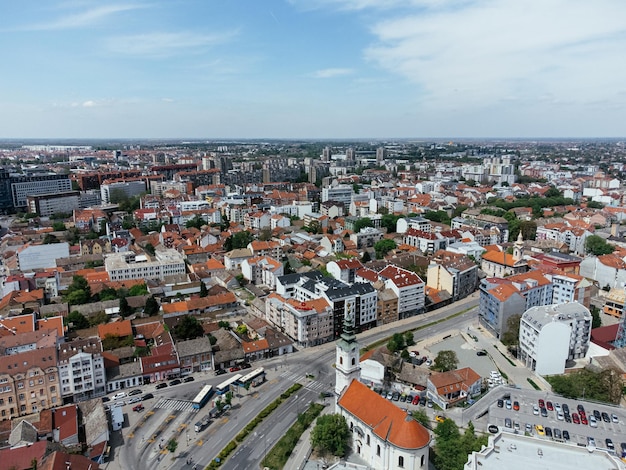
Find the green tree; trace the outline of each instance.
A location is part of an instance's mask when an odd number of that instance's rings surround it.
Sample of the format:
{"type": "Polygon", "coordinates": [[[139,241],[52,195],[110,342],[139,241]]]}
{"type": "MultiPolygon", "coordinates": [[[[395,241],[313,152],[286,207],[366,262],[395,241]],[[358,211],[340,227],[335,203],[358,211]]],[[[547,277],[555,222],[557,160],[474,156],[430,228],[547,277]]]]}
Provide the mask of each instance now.
{"type": "Polygon", "coordinates": [[[90,327],[96,326],[100,324],[104,324],[108,322],[108,315],[104,312],[100,312],[95,315],[91,317],[88,319],[89,325],[90,327]]]}
{"type": "Polygon", "coordinates": [[[236,332],[241,335],[246,335],[248,331],[248,329],[246,325],[245,324],[241,324],[236,327],[236,332]]]}
{"type": "Polygon", "coordinates": [[[521,316],[520,314],[515,314],[507,319],[507,328],[503,335],[501,340],[504,345],[509,346],[517,346],[519,343],[519,335],[521,316]]]}
{"type": "Polygon", "coordinates": [[[174,439],[173,438],[169,440],[166,447],[167,449],[170,453],[174,453],[176,450],[178,446],[178,442],[174,439]]]}
{"type": "Polygon", "coordinates": [[[60,241],[56,236],[49,233],[45,235],[42,241],[43,244],[53,244],[60,243],[60,241]]]}
{"type": "Polygon", "coordinates": [[[439,352],[434,360],[432,369],[444,372],[456,369],[458,364],[458,360],[457,356],[455,352],[451,350],[443,350],[439,352]]]}
{"type": "Polygon", "coordinates": [[[61,221],[55,221],[52,226],[53,230],[56,231],[65,231],[66,229],[65,224],[61,221]]]}
{"type": "Polygon", "coordinates": [[[128,295],[131,296],[135,296],[146,295],[148,294],[148,290],[146,284],[144,283],[145,284],[141,284],[133,285],[129,290],[128,295]]]}
{"type": "Polygon", "coordinates": [[[118,299],[117,292],[114,288],[110,287],[105,287],[97,294],[100,301],[104,301],[113,300],[118,299]]]}
{"type": "Polygon", "coordinates": [[[555,197],[562,197],[562,193],[556,188],[554,187],[549,188],[544,194],[544,197],[548,198],[555,197]]]}
{"type": "Polygon", "coordinates": [[[126,318],[134,313],[134,309],[129,305],[127,300],[126,297],[121,297],[119,303],[119,313],[122,317],[126,318]]]}
{"type": "Polygon", "coordinates": [[[593,304],[590,308],[590,312],[592,316],[592,329],[601,327],[602,326],[602,322],[600,314],[600,310],[595,306],[593,304]]]}
{"type": "Polygon", "coordinates": [[[405,340],[404,336],[400,333],[395,333],[390,339],[387,344],[387,348],[392,354],[405,348],[405,340]]]}
{"type": "Polygon", "coordinates": [[[202,226],[207,225],[207,222],[198,215],[196,214],[193,219],[188,220],[185,224],[186,228],[194,228],[201,229],[202,226]]]}
{"type": "Polygon", "coordinates": [[[174,334],[177,339],[181,340],[194,339],[203,336],[204,332],[202,325],[197,318],[190,315],[185,315],[174,328],[174,334]]]}
{"type": "Polygon", "coordinates": [[[362,258],[361,257],[361,262],[364,264],[370,261],[371,259],[371,258],[368,251],[364,251],[362,258]]]}
{"type": "Polygon", "coordinates": [[[160,307],[157,301],[154,296],[151,296],[146,299],[146,302],[144,308],[144,313],[145,315],[150,316],[156,315],[159,311],[160,307]]]}
{"type": "Polygon", "coordinates": [[[371,227],[373,227],[373,223],[371,219],[366,217],[358,220],[354,223],[354,233],[358,233],[362,228],[371,227]]]}
{"type": "Polygon", "coordinates": [[[202,281],[201,280],[200,288],[200,292],[199,294],[201,298],[209,296],[208,295],[208,290],[205,283],[202,281]]]}
{"type": "Polygon", "coordinates": [[[339,414],[329,414],[318,417],[316,424],[311,433],[311,443],[314,448],[322,453],[329,453],[332,455],[340,457],[344,456],[348,447],[348,442],[350,433],[347,422],[343,416],[339,414]]]}
{"type": "Polygon", "coordinates": [[[382,239],[374,244],[374,248],[376,252],[377,259],[381,259],[385,257],[388,253],[390,251],[398,247],[395,241],[391,239],[382,239]]]}
{"type": "Polygon", "coordinates": [[[407,347],[415,345],[415,343],[414,336],[412,331],[406,331],[404,334],[404,340],[406,344],[407,347]]]}
{"type": "Polygon", "coordinates": [[[253,240],[252,234],[248,231],[242,231],[236,233],[225,240],[224,247],[225,251],[230,251],[236,249],[246,248],[249,243],[253,240]]]}
{"type": "Polygon", "coordinates": [[[446,211],[441,210],[435,211],[430,210],[424,213],[424,218],[436,222],[445,224],[450,226],[451,220],[446,211]]]}
{"type": "Polygon", "coordinates": [[[412,411],[412,417],[422,425],[428,429],[430,429],[431,425],[430,419],[426,413],[426,412],[420,409],[412,411]]]}
{"type": "Polygon", "coordinates": [[[149,254],[150,256],[154,256],[155,254],[155,248],[151,243],[147,243],[144,247],[145,252],[149,254]]]}
{"type": "Polygon", "coordinates": [[[400,216],[399,216],[391,214],[386,214],[382,216],[381,221],[381,227],[385,228],[387,229],[387,233],[395,233],[396,231],[396,226],[398,219],[402,217],[400,216]]]}
{"type": "Polygon", "coordinates": [[[588,254],[592,254],[598,256],[612,253],[615,248],[611,245],[606,242],[603,238],[597,235],[589,235],[585,240],[585,249],[588,254]]]}
{"type": "Polygon", "coordinates": [[[66,320],[67,324],[71,329],[75,330],[80,329],[84,329],[89,327],[89,322],[87,318],[81,313],[77,311],[73,311],[68,314],[66,320]]]}

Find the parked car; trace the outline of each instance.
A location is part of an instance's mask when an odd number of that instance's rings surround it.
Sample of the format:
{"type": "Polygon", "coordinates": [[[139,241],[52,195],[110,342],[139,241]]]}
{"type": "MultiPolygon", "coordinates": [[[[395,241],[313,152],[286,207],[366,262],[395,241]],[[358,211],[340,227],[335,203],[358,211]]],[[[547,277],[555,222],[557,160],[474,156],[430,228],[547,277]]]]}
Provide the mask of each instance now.
{"type": "Polygon", "coordinates": [[[567,441],[571,440],[570,439],[570,435],[568,431],[567,430],[563,430],[562,433],[562,438],[567,441]]]}
{"type": "Polygon", "coordinates": [[[499,408],[503,408],[504,404],[504,401],[502,399],[498,399],[497,402],[497,407],[499,408]]]}
{"type": "Polygon", "coordinates": [[[548,415],[547,409],[545,408],[541,408],[540,411],[541,416],[543,417],[547,417],[548,415]]]}
{"type": "Polygon", "coordinates": [[[479,356],[487,356],[487,351],[483,350],[480,350],[476,352],[476,355],[479,356]]]}
{"type": "Polygon", "coordinates": [[[128,393],[128,396],[132,396],[141,394],[143,392],[139,389],[134,389],[128,393]]]}
{"type": "Polygon", "coordinates": [[[218,369],[215,371],[215,375],[217,376],[222,375],[227,373],[228,372],[224,369],[218,369]]]}
{"type": "Polygon", "coordinates": [[[511,400],[506,400],[505,403],[506,409],[510,410],[511,408],[512,410],[512,404],[511,400]]]}
{"type": "Polygon", "coordinates": [[[158,389],[162,389],[167,387],[168,386],[167,383],[163,382],[158,384],[157,384],[155,388],[158,390],[158,389]]]}
{"type": "Polygon", "coordinates": [[[553,430],[554,438],[557,439],[561,439],[562,436],[561,431],[560,429],[556,428],[553,430]]]}
{"type": "Polygon", "coordinates": [[[598,427],[597,422],[595,415],[590,415],[588,419],[589,423],[589,426],[593,428],[597,428],[598,427]]]}
{"type": "Polygon", "coordinates": [[[134,396],[136,397],[133,397],[128,400],[128,404],[130,404],[137,403],[141,401],[141,397],[134,396]]]}
{"type": "Polygon", "coordinates": [[[397,391],[394,391],[392,395],[392,400],[395,401],[399,401],[400,395],[401,394],[397,391]]]}
{"type": "Polygon", "coordinates": [[[570,412],[569,407],[568,405],[564,403],[562,406],[563,413],[565,414],[569,414],[570,412]]]}
{"type": "Polygon", "coordinates": [[[597,410],[593,410],[593,413],[592,413],[596,420],[599,421],[601,420],[601,415],[600,411],[597,410]]]}
{"type": "Polygon", "coordinates": [[[540,411],[539,412],[539,407],[537,405],[533,405],[533,414],[537,416],[539,415],[540,411]]]}
{"type": "Polygon", "coordinates": [[[557,419],[560,420],[564,420],[564,416],[562,412],[558,411],[560,412],[557,412],[557,419]]]}
{"type": "Polygon", "coordinates": [[[626,458],[626,443],[624,442],[623,441],[620,445],[621,451],[621,458],[626,458]]]}
{"type": "Polygon", "coordinates": [[[505,427],[508,428],[512,428],[512,421],[509,417],[505,418],[505,427]]]}
{"type": "Polygon", "coordinates": [[[386,395],[386,399],[391,400],[392,400],[393,396],[393,391],[389,390],[391,391],[388,391],[386,395]]]}
{"type": "Polygon", "coordinates": [[[419,405],[420,404],[422,406],[426,406],[427,402],[427,400],[425,396],[424,396],[420,397],[419,405]]]}
{"type": "Polygon", "coordinates": [[[542,425],[535,425],[535,430],[538,435],[543,436],[545,435],[545,431],[542,425]]]}
{"type": "Polygon", "coordinates": [[[577,413],[573,413],[572,416],[572,422],[575,424],[580,424],[580,419],[578,414],[577,413]]]}
{"type": "Polygon", "coordinates": [[[412,403],[414,405],[418,405],[420,401],[420,397],[421,396],[417,395],[413,398],[412,403]]]}
{"type": "Polygon", "coordinates": [[[179,379],[175,379],[169,382],[169,386],[173,386],[177,385],[181,383],[181,380],[179,379]]]}
{"type": "Polygon", "coordinates": [[[579,414],[583,413],[584,415],[585,411],[584,406],[581,404],[579,404],[578,403],[577,408],[579,414]]]}
{"type": "Polygon", "coordinates": [[[128,395],[124,392],[118,392],[113,396],[113,400],[117,400],[125,398],[128,395]]]}
{"type": "Polygon", "coordinates": [[[142,401],[143,401],[154,398],[154,395],[152,393],[148,393],[142,396],[142,401]]]}
{"type": "Polygon", "coordinates": [[[532,425],[530,423],[526,423],[525,428],[525,432],[530,434],[531,432],[532,434],[532,425]]]}
{"type": "Polygon", "coordinates": [[[602,415],[602,420],[607,423],[611,422],[611,420],[609,414],[606,412],[602,412],[601,417],[602,415]]]}
{"type": "Polygon", "coordinates": [[[618,416],[615,413],[611,414],[611,416],[612,422],[618,424],[619,422],[618,416]]]}
{"type": "Polygon", "coordinates": [[[241,365],[241,369],[248,369],[252,367],[251,364],[248,363],[244,363],[241,365]]]}
{"type": "Polygon", "coordinates": [[[446,418],[440,415],[437,415],[435,418],[435,419],[438,423],[442,423],[444,422],[446,418]]]}
{"type": "Polygon", "coordinates": [[[110,398],[105,396],[102,397],[102,402],[105,403],[110,401],[110,398]]]}
{"type": "Polygon", "coordinates": [[[140,412],[144,410],[145,409],[143,405],[141,404],[139,404],[135,406],[131,409],[135,412],[140,412]]]}
{"type": "Polygon", "coordinates": [[[545,427],[544,429],[546,437],[552,438],[553,437],[552,430],[550,427],[545,427]]]}
{"type": "Polygon", "coordinates": [[[588,421],[586,416],[583,414],[581,414],[580,417],[580,423],[583,425],[588,425],[588,421]]]}
{"type": "Polygon", "coordinates": [[[544,408],[545,406],[544,400],[543,399],[539,399],[538,402],[538,404],[540,408],[544,408]]]}
{"type": "Polygon", "coordinates": [[[238,366],[234,366],[230,368],[229,371],[232,372],[240,371],[241,369],[242,368],[238,366]]]}
{"type": "Polygon", "coordinates": [[[188,376],[183,379],[184,384],[185,383],[192,382],[195,380],[193,376],[188,376]]]}
{"type": "Polygon", "coordinates": [[[513,404],[513,410],[518,411],[520,408],[519,403],[518,401],[514,401],[513,404]]]}
{"type": "Polygon", "coordinates": [[[607,438],[605,439],[606,447],[610,452],[614,452],[615,451],[615,447],[611,439],[609,438],[607,438]]]}
{"type": "Polygon", "coordinates": [[[547,401],[546,403],[546,407],[548,411],[553,411],[554,409],[553,405],[551,401],[547,401]]]}
{"type": "Polygon", "coordinates": [[[587,436],[587,446],[590,447],[595,448],[596,445],[595,440],[594,438],[589,436],[588,438],[587,436]]]}
{"type": "Polygon", "coordinates": [[[429,408],[433,408],[433,404],[432,400],[428,400],[426,404],[427,407],[429,408]]]}

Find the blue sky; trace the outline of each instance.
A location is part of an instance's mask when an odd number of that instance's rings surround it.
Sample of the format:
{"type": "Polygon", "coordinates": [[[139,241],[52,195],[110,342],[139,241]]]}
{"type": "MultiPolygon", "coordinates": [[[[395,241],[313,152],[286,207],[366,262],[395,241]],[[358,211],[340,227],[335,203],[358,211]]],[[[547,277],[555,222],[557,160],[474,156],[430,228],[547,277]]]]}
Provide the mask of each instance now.
{"type": "Polygon", "coordinates": [[[553,137],[626,137],[626,2],[619,0],[138,0],[105,1],[0,0],[0,45],[2,64],[0,80],[0,138],[218,138],[553,137]]]}

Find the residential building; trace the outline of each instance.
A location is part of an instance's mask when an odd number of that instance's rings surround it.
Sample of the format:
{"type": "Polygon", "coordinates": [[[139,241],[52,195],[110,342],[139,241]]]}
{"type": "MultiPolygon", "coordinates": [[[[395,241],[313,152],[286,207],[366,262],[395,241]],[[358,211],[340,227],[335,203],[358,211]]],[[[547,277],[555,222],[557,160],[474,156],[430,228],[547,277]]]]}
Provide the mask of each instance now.
{"type": "Polygon", "coordinates": [[[276,281],[276,277],[283,275],[283,264],[275,259],[268,256],[259,256],[246,259],[241,263],[241,270],[245,279],[256,285],[264,285],[271,289],[274,289],[276,281]]]}
{"type": "Polygon", "coordinates": [[[373,247],[378,241],[382,240],[384,234],[379,230],[373,227],[365,227],[360,229],[358,233],[354,233],[350,234],[350,240],[355,244],[358,249],[373,247]]]}
{"type": "Polygon", "coordinates": [[[136,180],[131,180],[112,182],[105,182],[100,188],[102,202],[108,204],[114,201],[114,202],[118,201],[120,197],[124,196],[130,198],[134,197],[146,192],[146,182],[142,179],[138,179],[136,180]]]}
{"type": "Polygon", "coordinates": [[[526,261],[522,259],[522,253],[523,243],[521,239],[521,231],[519,237],[515,244],[512,255],[500,249],[489,250],[482,254],[481,268],[488,277],[504,277],[516,274],[522,273],[528,270],[528,265],[526,261]]]}
{"type": "Polygon", "coordinates": [[[396,232],[399,234],[404,234],[410,229],[422,232],[430,233],[432,229],[431,221],[423,217],[417,216],[416,217],[402,218],[398,219],[396,223],[396,232]]]}
{"type": "MultiPolygon", "coordinates": [[[[614,288],[609,291],[606,297],[605,304],[602,309],[603,313],[610,315],[619,319],[623,318],[622,317],[623,311],[626,304],[626,296],[625,289],[614,288]]],[[[584,305],[588,308],[590,306],[584,305]]]]}
{"type": "Polygon", "coordinates": [[[57,406],[62,403],[57,364],[56,347],[49,347],[7,356],[0,356],[0,420],[10,419],[29,414],[57,406]]]}
{"type": "Polygon", "coordinates": [[[143,255],[137,255],[132,251],[109,254],[105,255],[105,269],[109,275],[110,281],[120,281],[132,279],[158,279],[163,280],[169,276],[184,275],[186,272],[186,267],[183,255],[174,249],[169,249],[157,247],[154,258],[143,255]]]}
{"type": "Polygon", "coordinates": [[[244,260],[251,258],[253,255],[251,249],[247,248],[241,249],[236,249],[229,252],[224,255],[224,265],[227,270],[233,270],[240,269],[242,264],[244,260]]]}
{"type": "Polygon", "coordinates": [[[355,275],[357,271],[363,267],[363,265],[358,258],[352,258],[348,259],[341,259],[337,261],[332,261],[326,264],[326,271],[336,279],[346,283],[351,284],[355,282],[355,275]]]}
{"type": "Polygon", "coordinates": [[[99,337],[94,337],[61,344],[58,348],[58,367],[61,384],[61,393],[65,402],[78,402],[106,394],[106,375],[102,353],[102,345],[99,337]]]}
{"type": "Polygon", "coordinates": [[[515,314],[521,315],[526,309],[526,300],[519,290],[511,284],[498,282],[500,279],[488,278],[482,280],[480,284],[479,319],[480,324],[486,327],[499,339],[508,328],[508,319],[515,314]]]}
{"type": "Polygon", "coordinates": [[[72,190],[71,183],[68,175],[56,174],[39,174],[35,175],[10,175],[11,198],[13,208],[26,210],[28,206],[26,197],[47,194],[66,193],[72,190]]]}
{"type": "Polygon", "coordinates": [[[403,237],[403,243],[410,246],[418,248],[422,253],[430,255],[437,251],[446,249],[448,245],[449,240],[440,233],[436,232],[424,232],[411,228],[406,231],[403,237]]]}
{"type": "Polygon", "coordinates": [[[481,376],[472,369],[468,367],[466,368],[437,373],[433,373],[428,377],[427,384],[427,397],[443,409],[447,409],[450,406],[465,400],[474,396],[480,395],[482,380],[481,376]]]}
{"type": "Polygon", "coordinates": [[[385,282],[385,287],[392,290],[398,298],[398,316],[400,320],[423,312],[425,305],[425,284],[419,276],[413,272],[393,265],[389,265],[378,273],[379,278],[385,282]]]}
{"type": "Polygon", "coordinates": [[[177,342],[176,347],[179,358],[181,371],[181,375],[187,375],[196,372],[202,372],[211,370],[212,358],[212,346],[207,336],[203,336],[198,338],[177,342]]]}
{"type": "Polygon", "coordinates": [[[280,245],[280,243],[272,240],[266,241],[255,240],[250,242],[247,247],[251,252],[253,256],[268,256],[278,260],[282,260],[282,248],[280,245]]]}
{"type": "Polygon", "coordinates": [[[626,285],[626,261],[619,255],[615,253],[596,256],[587,256],[580,264],[580,275],[597,282],[600,288],[621,288],[626,285]]]}
{"type": "Polygon", "coordinates": [[[348,207],[352,200],[353,192],[353,188],[351,185],[339,184],[339,185],[322,188],[321,201],[323,203],[329,201],[344,203],[344,207],[348,207]]]}
{"type": "Polygon", "coordinates": [[[548,274],[544,275],[551,280],[552,286],[552,303],[559,304],[569,302],[577,302],[589,308],[594,287],[592,282],[581,276],[574,274],[548,274]]]}
{"type": "Polygon", "coordinates": [[[566,367],[566,362],[585,357],[589,348],[592,318],[588,309],[577,302],[540,306],[528,309],[522,316],[520,324],[519,337],[520,359],[530,369],[541,375],[548,375],[563,374],[566,367]]]}
{"type": "Polygon", "coordinates": [[[478,282],[478,266],[466,256],[447,251],[441,250],[435,253],[430,265],[428,267],[426,285],[439,291],[444,290],[448,292],[452,297],[453,301],[464,298],[471,294],[476,290],[478,282]]]}

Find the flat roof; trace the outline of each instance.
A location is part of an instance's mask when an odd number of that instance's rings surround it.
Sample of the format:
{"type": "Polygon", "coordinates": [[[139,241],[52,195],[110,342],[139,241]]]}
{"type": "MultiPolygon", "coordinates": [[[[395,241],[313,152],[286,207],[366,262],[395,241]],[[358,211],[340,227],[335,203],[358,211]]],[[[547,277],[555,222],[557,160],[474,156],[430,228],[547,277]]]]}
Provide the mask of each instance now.
{"type": "Polygon", "coordinates": [[[500,470],[504,468],[508,470],[527,470],[531,468],[537,468],[555,470],[571,470],[577,468],[590,469],[617,470],[623,468],[617,457],[611,456],[605,451],[596,449],[591,453],[587,448],[571,444],[560,443],[541,438],[518,435],[502,431],[499,435],[489,437],[489,445],[479,453],[473,453],[465,466],[465,470],[500,470]]]}

